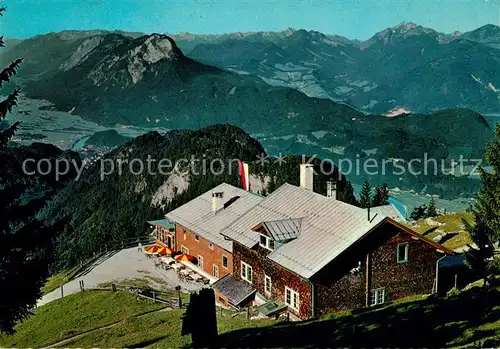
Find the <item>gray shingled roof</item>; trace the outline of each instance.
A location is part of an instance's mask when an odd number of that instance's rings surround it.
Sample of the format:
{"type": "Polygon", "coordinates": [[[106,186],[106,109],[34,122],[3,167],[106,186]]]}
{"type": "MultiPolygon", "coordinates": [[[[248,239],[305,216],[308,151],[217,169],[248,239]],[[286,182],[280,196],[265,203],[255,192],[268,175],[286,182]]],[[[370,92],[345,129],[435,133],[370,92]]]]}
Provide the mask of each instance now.
{"type": "Polygon", "coordinates": [[[268,258],[305,278],[309,278],[387,218],[379,213],[370,223],[367,219],[367,214],[365,210],[299,187],[288,184],[284,184],[227,227],[221,231],[221,234],[249,248],[255,246],[259,240],[259,234],[251,229],[262,222],[307,218],[303,220],[299,236],[295,239],[278,247],[268,255],[268,258]]]}
{"type": "Polygon", "coordinates": [[[237,306],[246,299],[257,291],[252,287],[251,287],[249,283],[241,281],[237,279],[231,274],[227,274],[227,275],[223,277],[210,286],[217,291],[225,296],[233,305],[237,306]]]}
{"type": "Polygon", "coordinates": [[[219,232],[261,201],[262,197],[245,190],[233,186],[226,183],[223,183],[172,211],[166,214],[166,217],[169,221],[177,223],[230,252],[232,252],[232,242],[225,239],[219,232]],[[214,214],[212,208],[212,192],[224,192],[224,203],[238,195],[240,197],[227,207],[218,211],[214,214]]]}
{"type": "Polygon", "coordinates": [[[263,226],[275,241],[284,241],[296,238],[299,236],[301,229],[303,218],[298,219],[290,219],[273,221],[269,221],[263,222],[263,226]]]}
{"type": "Polygon", "coordinates": [[[387,204],[387,205],[372,207],[370,210],[372,217],[376,214],[386,216],[395,220],[399,222],[406,222],[406,220],[404,216],[397,210],[395,206],[391,204],[387,204]]]}

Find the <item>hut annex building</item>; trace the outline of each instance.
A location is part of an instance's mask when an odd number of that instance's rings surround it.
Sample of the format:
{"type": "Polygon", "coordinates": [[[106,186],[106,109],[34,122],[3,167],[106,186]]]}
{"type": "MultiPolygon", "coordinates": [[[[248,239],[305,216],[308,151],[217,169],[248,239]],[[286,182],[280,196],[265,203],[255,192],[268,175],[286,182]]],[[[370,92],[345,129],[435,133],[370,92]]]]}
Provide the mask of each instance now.
{"type": "Polygon", "coordinates": [[[327,196],[313,192],[313,170],[311,165],[303,164],[300,169],[300,187],[284,184],[266,197],[223,183],[182,206],[168,213],[165,220],[153,221],[157,241],[198,259],[198,267],[219,279],[211,287],[215,289],[217,301],[225,306],[236,307],[259,305],[259,312],[265,315],[286,311],[301,319],[316,317],[333,310],[350,309],[378,304],[415,294],[429,294],[438,291],[438,261],[452,251],[401,224],[404,219],[392,205],[379,206],[367,210],[336,200],[335,185],[329,183],[327,196]]]}

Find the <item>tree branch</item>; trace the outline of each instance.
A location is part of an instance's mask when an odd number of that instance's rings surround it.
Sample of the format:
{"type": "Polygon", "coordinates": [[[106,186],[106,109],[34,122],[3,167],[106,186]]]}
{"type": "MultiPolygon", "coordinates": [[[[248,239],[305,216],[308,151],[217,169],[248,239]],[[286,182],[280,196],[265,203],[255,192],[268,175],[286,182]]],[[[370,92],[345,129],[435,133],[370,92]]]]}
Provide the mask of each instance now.
{"type": "Polygon", "coordinates": [[[11,112],[12,108],[17,105],[19,96],[20,90],[19,88],[16,88],[4,101],[0,102],[0,120],[4,119],[9,111],[10,112],[11,112]]]}
{"type": "Polygon", "coordinates": [[[17,121],[19,122],[16,122],[7,129],[2,131],[0,131],[0,149],[6,147],[8,143],[14,135],[15,133],[18,129],[21,122],[17,121]]]}
{"type": "Polygon", "coordinates": [[[23,58],[22,58],[12,61],[11,63],[8,67],[4,68],[0,73],[0,86],[1,88],[3,82],[10,82],[10,78],[16,74],[19,67],[23,60],[23,58]]]}

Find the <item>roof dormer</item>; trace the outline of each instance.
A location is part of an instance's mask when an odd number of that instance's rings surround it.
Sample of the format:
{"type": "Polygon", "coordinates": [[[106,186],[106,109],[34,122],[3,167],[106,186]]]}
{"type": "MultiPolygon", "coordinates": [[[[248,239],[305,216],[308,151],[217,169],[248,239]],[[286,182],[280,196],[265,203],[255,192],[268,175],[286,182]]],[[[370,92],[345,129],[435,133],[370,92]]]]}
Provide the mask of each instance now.
{"type": "Polygon", "coordinates": [[[295,239],[300,235],[303,218],[299,218],[295,219],[289,219],[269,221],[265,221],[260,223],[252,229],[254,231],[260,234],[259,241],[260,246],[269,250],[273,251],[281,245],[295,239]]]}

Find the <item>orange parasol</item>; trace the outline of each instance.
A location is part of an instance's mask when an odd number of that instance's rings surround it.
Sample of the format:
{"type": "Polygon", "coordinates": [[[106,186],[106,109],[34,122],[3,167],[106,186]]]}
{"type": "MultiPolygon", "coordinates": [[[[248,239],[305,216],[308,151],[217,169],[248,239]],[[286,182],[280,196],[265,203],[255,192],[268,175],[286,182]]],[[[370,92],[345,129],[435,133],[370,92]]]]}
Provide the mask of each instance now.
{"type": "Polygon", "coordinates": [[[160,247],[158,251],[157,252],[158,254],[163,255],[171,255],[175,252],[173,250],[167,247],[160,247]]]}
{"type": "Polygon", "coordinates": [[[146,253],[151,254],[155,254],[159,252],[160,247],[156,245],[149,245],[144,248],[145,252],[146,253]]]}
{"type": "Polygon", "coordinates": [[[184,254],[180,254],[176,256],[175,255],[175,260],[180,261],[188,261],[193,262],[195,259],[195,257],[190,255],[184,254]]]}

